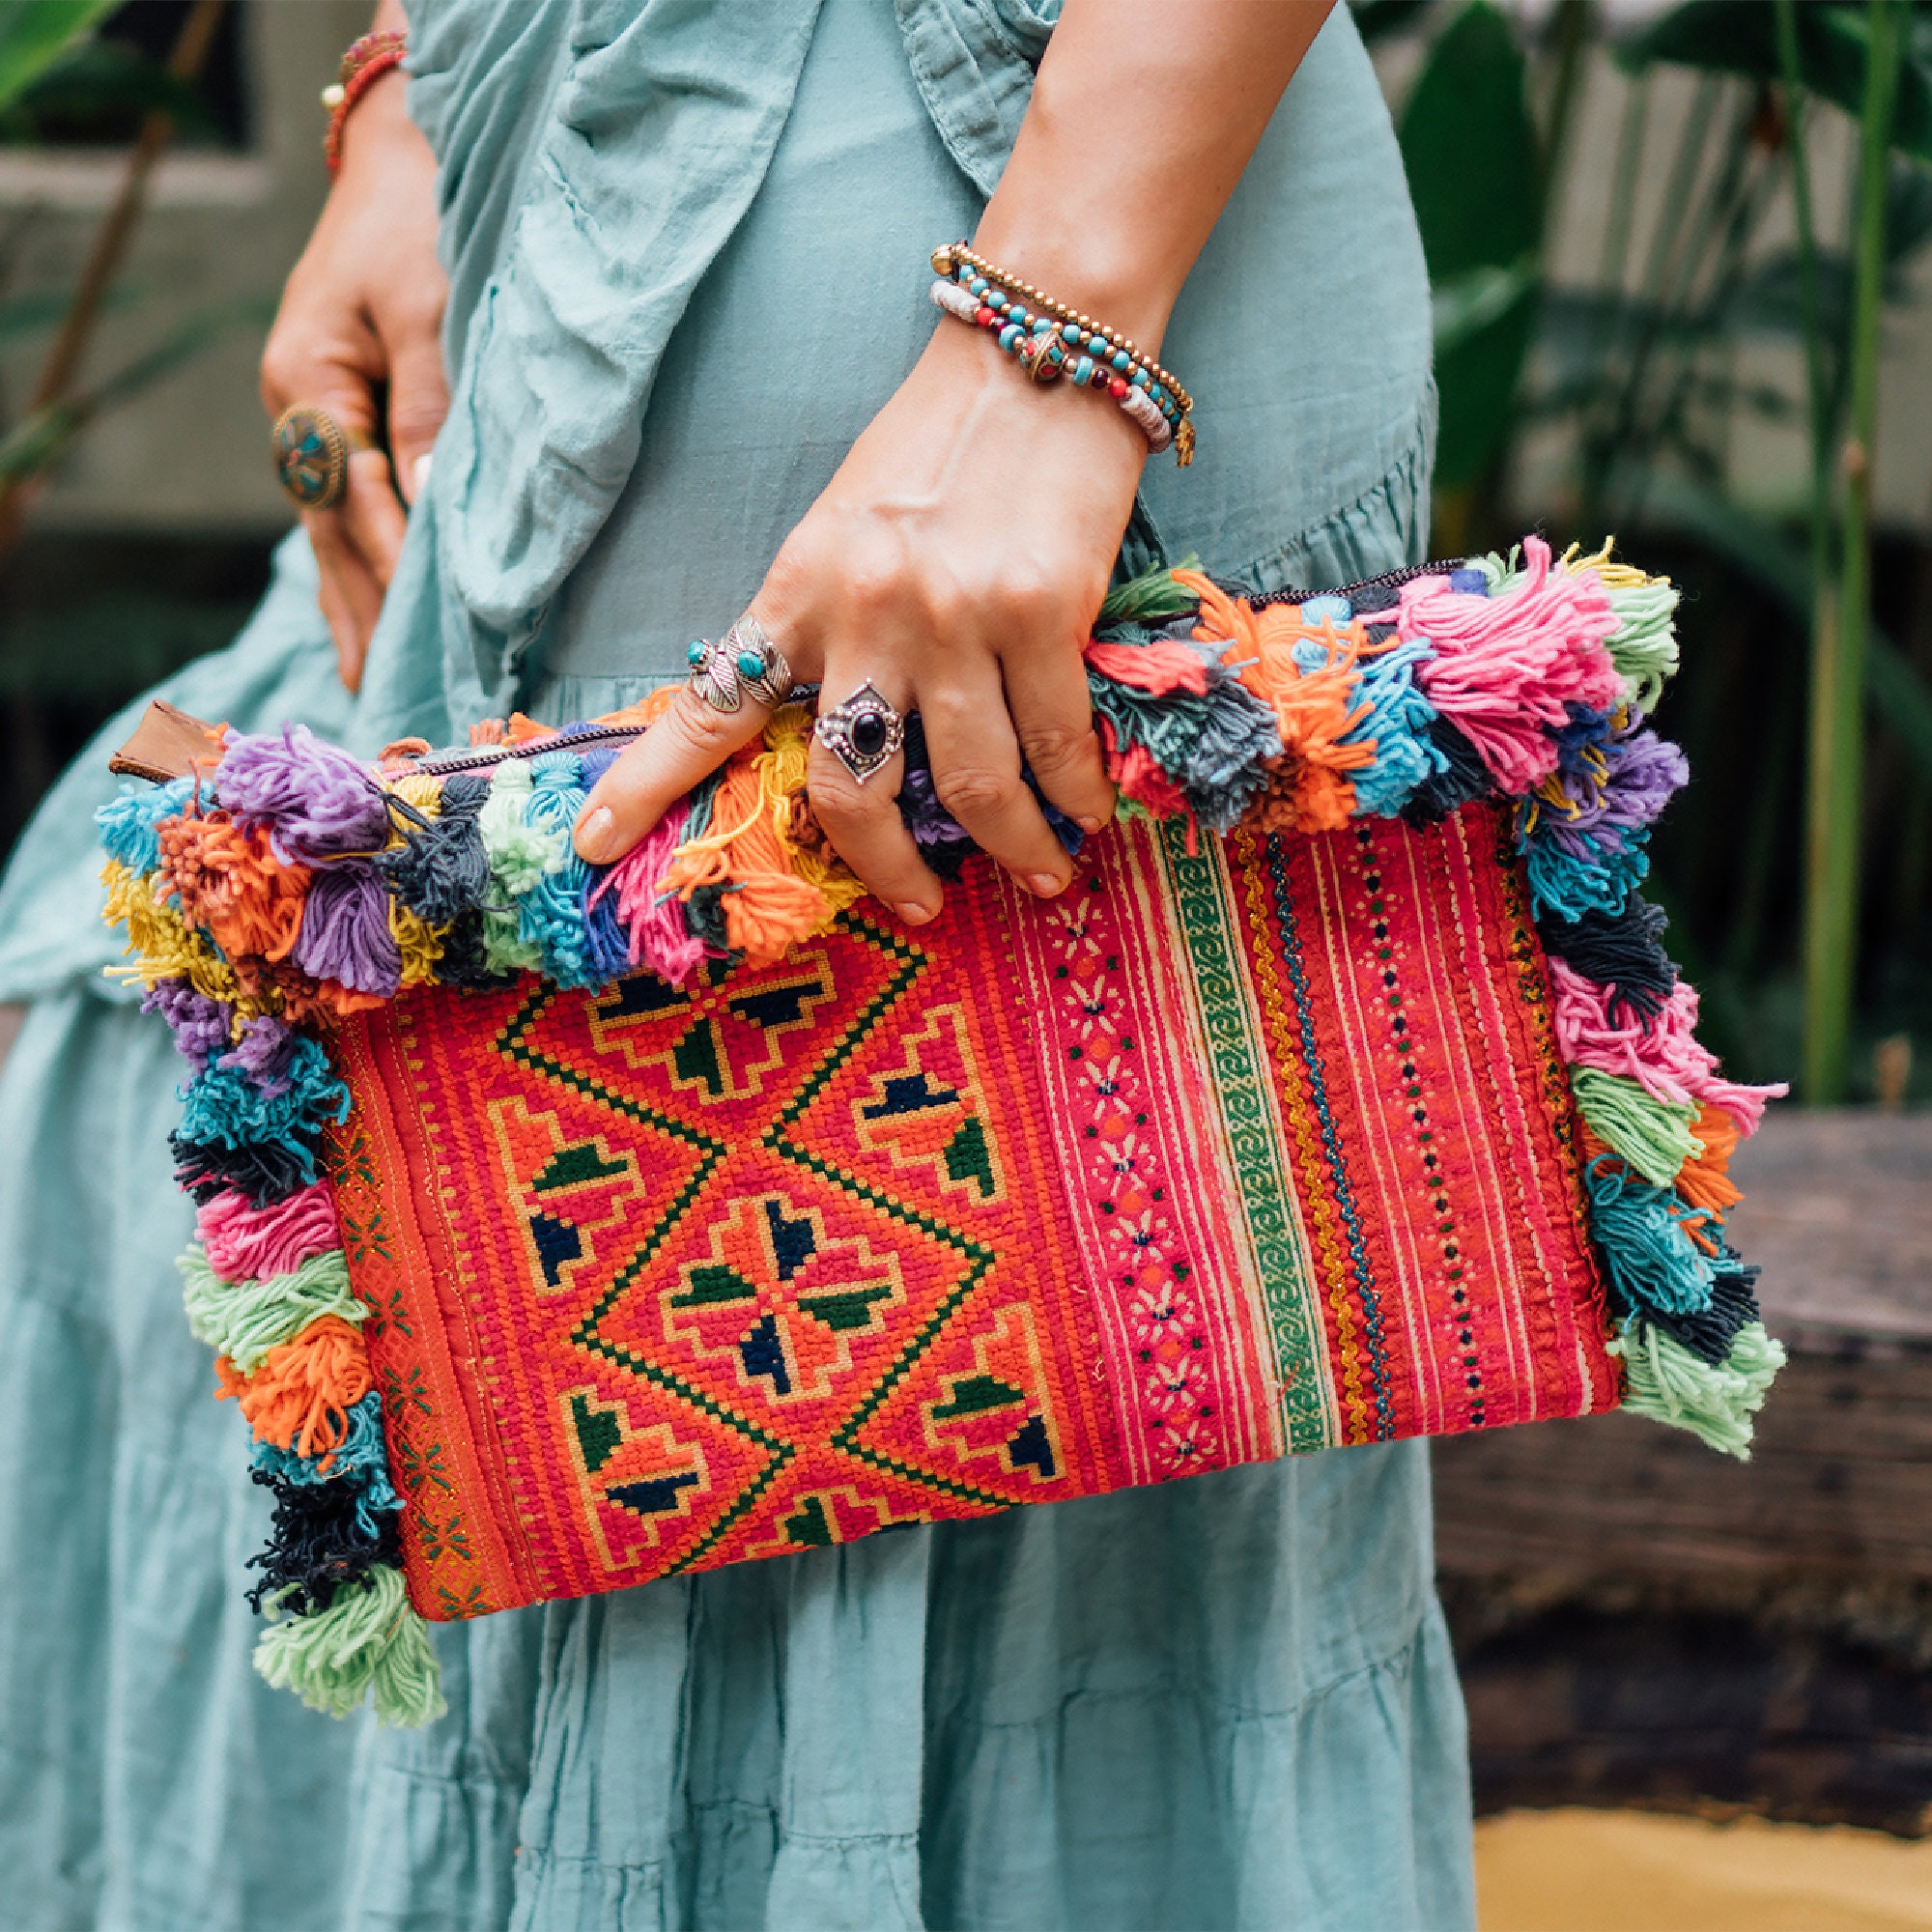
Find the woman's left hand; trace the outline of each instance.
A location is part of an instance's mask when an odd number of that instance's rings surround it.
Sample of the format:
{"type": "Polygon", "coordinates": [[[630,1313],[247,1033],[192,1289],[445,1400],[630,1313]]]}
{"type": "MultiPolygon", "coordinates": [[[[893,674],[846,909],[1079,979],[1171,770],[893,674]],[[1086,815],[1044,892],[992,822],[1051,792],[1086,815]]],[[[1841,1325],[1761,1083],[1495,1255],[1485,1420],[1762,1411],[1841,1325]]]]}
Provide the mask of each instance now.
{"type": "MultiPolygon", "coordinates": [[[[1021,775],[1025,765],[1050,802],[1091,833],[1110,818],[1115,801],[1093,724],[1082,653],[1103,597],[1148,448],[1139,431],[1107,398],[1061,385],[1041,391],[980,331],[943,320],[921,359],[784,544],[749,611],[782,650],[798,681],[820,683],[826,707],[871,683],[896,709],[922,718],[938,799],[975,839],[1031,892],[1050,897],[1068,884],[1072,866],[1021,775]]],[[[596,784],[577,824],[576,849],[591,863],[611,863],[643,838],[674,801],[762,730],[770,712],[754,702],[724,716],[688,690],[596,784]]],[[[811,810],[836,848],[873,895],[915,924],[938,913],[943,890],[902,823],[895,801],[905,766],[900,753],[861,785],[824,744],[812,743],[808,780],[811,810]]]]}

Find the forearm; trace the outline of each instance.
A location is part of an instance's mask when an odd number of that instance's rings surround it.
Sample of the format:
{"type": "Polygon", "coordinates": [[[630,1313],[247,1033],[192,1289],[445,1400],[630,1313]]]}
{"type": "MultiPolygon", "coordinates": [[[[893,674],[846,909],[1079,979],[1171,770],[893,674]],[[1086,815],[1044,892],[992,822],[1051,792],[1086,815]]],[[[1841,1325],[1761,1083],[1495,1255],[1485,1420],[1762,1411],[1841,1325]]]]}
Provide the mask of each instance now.
{"type": "Polygon", "coordinates": [[[1301,59],[1331,10],[1332,0],[1066,0],[1009,164],[973,241],[980,253],[1130,335],[1149,353],[1156,353],[1174,301],[1301,59]]]}
{"type": "Polygon", "coordinates": [[[408,26],[403,0],[380,0],[368,32],[406,31],[408,26]]]}

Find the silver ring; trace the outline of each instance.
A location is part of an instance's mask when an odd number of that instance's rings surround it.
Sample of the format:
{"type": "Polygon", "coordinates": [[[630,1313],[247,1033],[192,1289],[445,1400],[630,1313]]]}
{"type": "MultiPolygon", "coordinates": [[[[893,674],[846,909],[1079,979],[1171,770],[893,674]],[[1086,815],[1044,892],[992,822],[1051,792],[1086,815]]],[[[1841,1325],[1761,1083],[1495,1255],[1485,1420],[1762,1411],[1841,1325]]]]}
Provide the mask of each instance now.
{"type": "Polygon", "coordinates": [[[760,702],[775,710],[783,704],[791,695],[797,680],[785,656],[754,617],[745,615],[732,626],[720,649],[730,654],[743,690],[760,702]]]}
{"type": "Polygon", "coordinates": [[[869,680],[840,703],[818,715],[812,735],[838,758],[857,782],[864,783],[903,749],[905,719],[869,680]]]}
{"type": "Polygon", "coordinates": [[[744,683],[735,662],[735,653],[725,644],[698,639],[687,647],[687,661],[690,668],[687,677],[687,687],[714,711],[725,715],[735,714],[742,709],[745,696],[744,683]]]}

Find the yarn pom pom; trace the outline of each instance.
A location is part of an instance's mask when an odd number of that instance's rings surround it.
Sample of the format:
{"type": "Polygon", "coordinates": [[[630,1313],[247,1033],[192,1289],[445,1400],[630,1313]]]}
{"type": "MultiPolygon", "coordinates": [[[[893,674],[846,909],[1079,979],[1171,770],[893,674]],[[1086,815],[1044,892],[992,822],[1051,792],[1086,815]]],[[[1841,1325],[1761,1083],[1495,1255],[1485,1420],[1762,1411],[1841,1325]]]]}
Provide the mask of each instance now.
{"type": "Polygon", "coordinates": [[[242,823],[267,825],[275,854],[286,863],[315,865],[357,853],[366,856],[383,850],[388,841],[389,816],[384,793],[361,765],[346,752],[319,740],[305,725],[294,724],[275,734],[231,734],[215,777],[220,803],[242,823]]]}
{"type": "MultiPolygon", "coordinates": [[[[422,1619],[409,1605],[402,1574],[391,1566],[378,1564],[360,1579],[337,1591],[329,1608],[305,1615],[283,1615],[261,1634],[255,1652],[255,1668],[270,1687],[295,1690],[308,1707],[337,1718],[348,1716],[370,1698],[381,1724],[411,1728],[422,1726],[444,1714],[438,1668],[422,1619]]],[[[270,1603],[269,1614],[276,1617],[280,1604],[270,1603]]]]}

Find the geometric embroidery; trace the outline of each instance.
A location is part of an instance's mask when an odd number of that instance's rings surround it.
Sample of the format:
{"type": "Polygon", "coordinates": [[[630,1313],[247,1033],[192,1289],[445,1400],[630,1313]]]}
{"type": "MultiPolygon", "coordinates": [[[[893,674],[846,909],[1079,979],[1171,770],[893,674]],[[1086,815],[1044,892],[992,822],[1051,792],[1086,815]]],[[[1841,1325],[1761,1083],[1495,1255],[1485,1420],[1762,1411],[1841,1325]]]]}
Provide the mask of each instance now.
{"type": "Polygon", "coordinates": [[[857,1106],[856,1122],[862,1146],[890,1152],[895,1166],[903,1168],[916,1161],[932,1163],[936,1178],[946,1186],[966,1189],[980,1202],[997,1201],[1003,1194],[995,1150],[985,1129],[982,1104],[959,1009],[945,1006],[931,1009],[925,1026],[904,1037],[905,1058],[897,1067],[873,1075],[870,1094],[857,1106]]]}
{"type": "Polygon", "coordinates": [[[521,1220],[527,1245],[531,1285],[539,1295],[569,1292],[595,1261],[600,1231],[622,1228],[630,1206],[643,1190],[635,1153],[613,1152],[605,1135],[568,1143],[555,1111],[533,1112],[521,1096],[510,1095],[489,1102],[487,1110],[509,1187],[520,1197],[521,1220]]]}
{"type": "Polygon", "coordinates": [[[676,989],[647,974],[620,981],[595,1002],[589,1029],[600,1052],[618,1052],[636,1070],[663,1069],[674,1088],[711,1101],[731,1100],[758,1093],[765,1077],[780,1064],[786,1035],[810,1031],[816,1011],[834,997],[824,952],[799,948],[783,969],[750,989],[721,974],[704,976],[687,989],[676,989]]]}
{"type": "Polygon", "coordinates": [[[568,992],[527,977],[505,988],[415,990],[334,1029],[355,1113],[337,1137],[336,1202],[347,1222],[384,1231],[349,1253],[371,1359],[407,1493],[400,1528],[411,1599],[429,1617],[466,1616],[865,1536],[1279,1456],[1294,1448],[1464,1428],[1479,1377],[1487,1425],[1614,1405],[1620,1378],[1605,1350],[1565,1087],[1550,1033],[1523,1017],[1537,942],[1495,859],[1500,820],[1475,806],[1427,833],[1382,819],[1298,839],[1203,840],[1198,859],[1153,828],[1124,827],[1082,852],[1068,892],[1037,903],[983,860],[968,864],[939,919],[911,933],[857,908],[770,967],[706,965],[680,990],[642,974],[597,992],[568,992]],[[1444,1240],[1435,1202],[1510,1193],[1514,1211],[1444,1240]],[[1401,1060],[1357,1012],[1390,1012],[1385,948],[1402,947],[1401,1060]],[[1433,1067],[1423,1151],[1405,1076],[1433,1067]],[[1500,1142],[1513,1162],[1506,1181],[1473,1170],[1500,1142]]]}
{"type": "Polygon", "coordinates": [[[744,1385],[762,1382],[772,1399],[785,1401],[824,1396],[835,1378],[851,1372],[853,1337],[879,1330],[886,1312],[904,1299],[896,1256],[875,1254],[862,1235],[841,1239],[827,1233],[821,1210],[774,1193],[732,1201],[711,1232],[708,1258],[685,1264],[666,1290],[667,1325],[714,1358],[735,1357],[744,1385]]]}

